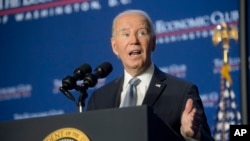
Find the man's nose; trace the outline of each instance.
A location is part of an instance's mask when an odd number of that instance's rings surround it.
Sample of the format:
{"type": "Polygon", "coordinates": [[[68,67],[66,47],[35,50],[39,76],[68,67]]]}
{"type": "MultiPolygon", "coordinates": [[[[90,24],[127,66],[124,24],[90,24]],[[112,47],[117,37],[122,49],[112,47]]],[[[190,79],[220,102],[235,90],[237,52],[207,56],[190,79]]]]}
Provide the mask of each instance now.
{"type": "Polygon", "coordinates": [[[131,34],[130,38],[131,42],[131,44],[138,44],[139,42],[137,34],[135,33],[136,34],[131,34]]]}

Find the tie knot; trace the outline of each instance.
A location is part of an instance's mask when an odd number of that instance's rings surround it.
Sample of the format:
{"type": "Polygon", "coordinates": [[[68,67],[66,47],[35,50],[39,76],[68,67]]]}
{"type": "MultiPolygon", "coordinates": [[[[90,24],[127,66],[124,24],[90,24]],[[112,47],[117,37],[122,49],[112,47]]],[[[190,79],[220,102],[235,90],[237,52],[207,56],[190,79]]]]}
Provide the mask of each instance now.
{"type": "Polygon", "coordinates": [[[141,81],[139,78],[133,77],[135,78],[130,79],[129,83],[130,85],[134,85],[134,86],[138,85],[141,81]]]}

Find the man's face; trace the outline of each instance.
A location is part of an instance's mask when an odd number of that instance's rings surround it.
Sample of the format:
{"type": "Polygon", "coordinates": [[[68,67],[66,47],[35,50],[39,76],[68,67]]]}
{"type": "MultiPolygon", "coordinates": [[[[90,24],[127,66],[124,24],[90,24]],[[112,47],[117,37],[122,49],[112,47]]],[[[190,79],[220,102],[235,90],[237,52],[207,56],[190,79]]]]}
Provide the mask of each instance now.
{"type": "Polygon", "coordinates": [[[155,36],[151,36],[152,31],[150,31],[149,23],[148,22],[145,17],[141,15],[133,13],[129,13],[122,15],[118,18],[114,24],[113,32],[113,36],[111,40],[112,47],[113,51],[121,60],[125,68],[130,74],[137,75],[144,71],[151,63],[151,53],[155,48],[155,36]]]}

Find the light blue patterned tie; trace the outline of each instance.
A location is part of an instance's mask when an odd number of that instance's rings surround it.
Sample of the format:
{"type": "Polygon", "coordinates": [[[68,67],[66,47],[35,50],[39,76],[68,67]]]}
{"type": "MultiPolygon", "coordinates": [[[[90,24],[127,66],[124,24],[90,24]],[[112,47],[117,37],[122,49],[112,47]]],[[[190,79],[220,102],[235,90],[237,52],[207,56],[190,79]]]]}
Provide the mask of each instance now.
{"type": "Polygon", "coordinates": [[[122,107],[135,106],[136,106],[137,98],[137,92],[136,85],[138,85],[141,81],[141,80],[135,77],[136,78],[132,78],[129,82],[129,84],[125,97],[122,107]]]}

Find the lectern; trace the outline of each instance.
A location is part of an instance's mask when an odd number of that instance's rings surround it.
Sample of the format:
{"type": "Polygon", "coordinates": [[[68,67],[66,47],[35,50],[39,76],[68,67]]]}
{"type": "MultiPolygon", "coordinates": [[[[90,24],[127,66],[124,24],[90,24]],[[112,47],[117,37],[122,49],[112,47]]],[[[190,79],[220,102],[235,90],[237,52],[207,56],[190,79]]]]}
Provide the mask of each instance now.
{"type": "Polygon", "coordinates": [[[153,113],[152,109],[146,106],[135,106],[137,107],[119,108],[101,110],[89,111],[81,113],[75,113],[60,115],[44,117],[26,119],[0,122],[0,140],[5,141],[15,141],[19,140],[24,141],[65,141],[63,140],[72,141],[182,141],[182,138],[177,135],[174,131],[153,113]]]}

